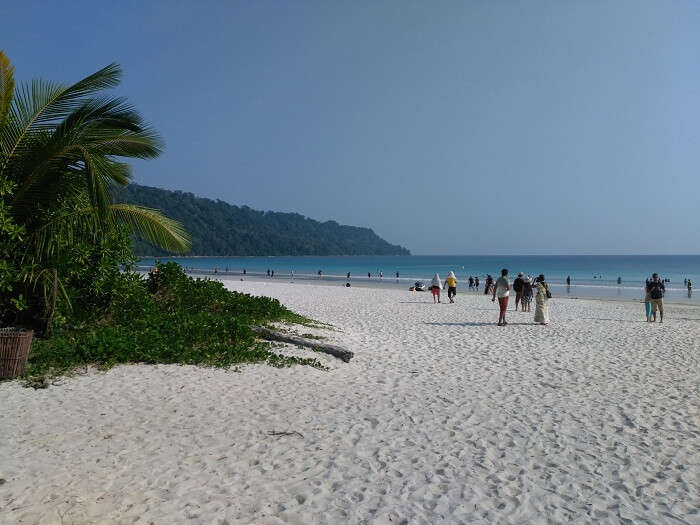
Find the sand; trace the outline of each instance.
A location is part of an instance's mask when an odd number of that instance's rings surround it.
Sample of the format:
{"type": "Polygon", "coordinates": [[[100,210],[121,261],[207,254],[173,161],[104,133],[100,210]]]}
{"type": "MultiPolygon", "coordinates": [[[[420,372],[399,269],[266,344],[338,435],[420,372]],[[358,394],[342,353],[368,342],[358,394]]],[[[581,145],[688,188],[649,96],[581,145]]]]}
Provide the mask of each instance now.
{"type": "MultiPolygon", "coordinates": [[[[700,523],[700,405],[699,386],[700,308],[669,305],[664,325],[644,323],[643,304],[586,300],[551,300],[551,326],[533,325],[532,314],[509,312],[509,326],[496,327],[497,307],[483,295],[459,294],[456,304],[433,305],[427,293],[303,284],[231,281],[230,288],[277,297],[294,310],[337,326],[339,331],[325,333],[331,341],[353,349],[356,357],[348,364],[329,356],[319,356],[329,371],[300,366],[284,369],[252,364],[237,371],[180,366],[119,366],[106,373],[92,371],[43,390],[24,389],[18,382],[0,383],[0,479],[0,523],[375,523],[379,524],[462,523],[700,523]],[[299,432],[288,436],[269,436],[270,431],[299,432]]],[[[289,348],[288,353],[312,355],[310,351],[289,348]]]]}

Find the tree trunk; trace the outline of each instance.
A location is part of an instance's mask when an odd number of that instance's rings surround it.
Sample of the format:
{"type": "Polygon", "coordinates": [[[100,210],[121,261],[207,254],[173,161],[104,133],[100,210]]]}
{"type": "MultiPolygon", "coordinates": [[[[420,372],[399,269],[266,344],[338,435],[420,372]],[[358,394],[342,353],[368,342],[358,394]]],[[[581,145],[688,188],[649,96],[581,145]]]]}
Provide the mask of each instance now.
{"type": "Polygon", "coordinates": [[[347,362],[354,356],[353,352],[339,346],[320,342],[316,340],[311,340],[292,335],[274,331],[264,327],[254,326],[253,329],[261,338],[268,340],[279,341],[312,348],[314,350],[329,354],[347,362]]]}

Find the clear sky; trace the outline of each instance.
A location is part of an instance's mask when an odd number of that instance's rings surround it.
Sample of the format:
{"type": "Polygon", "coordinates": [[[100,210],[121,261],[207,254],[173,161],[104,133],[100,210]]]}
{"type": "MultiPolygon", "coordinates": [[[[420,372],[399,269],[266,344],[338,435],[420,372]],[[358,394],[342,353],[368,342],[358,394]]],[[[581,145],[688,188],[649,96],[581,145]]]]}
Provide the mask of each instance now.
{"type": "Polygon", "coordinates": [[[120,89],[164,137],[168,148],[158,160],[135,163],[135,180],[143,184],[181,190],[263,210],[295,211],[316,219],[372,227],[378,234],[419,254],[700,253],[700,1],[457,1],[415,2],[121,1],[5,2],[0,45],[15,63],[18,79],[40,77],[66,82],[76,80],[113,61],[125,67],[125,80],[120,89]]]}

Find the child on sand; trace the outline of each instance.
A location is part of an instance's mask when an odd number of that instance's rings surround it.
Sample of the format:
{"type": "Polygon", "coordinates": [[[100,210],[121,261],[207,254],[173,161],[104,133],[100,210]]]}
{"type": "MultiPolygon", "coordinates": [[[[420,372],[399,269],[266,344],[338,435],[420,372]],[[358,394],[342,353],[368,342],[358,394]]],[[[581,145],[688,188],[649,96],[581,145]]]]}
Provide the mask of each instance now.
{"type": "Polygon", "coordinates": [[[431,284],[431,290],[434,300],[434,304],[440,303],[440,292],[442,285],[439,275],[436,273],[432,279],[431,284]]]}
{"type": "Polygon", "coordinates": [[[457,280],[453,271],[450,271],[447,278],[445,279],[445,283],[448,288],[448,298],[450,303],[454,303],[454,298],[457,292],[456,285],[457,287],[457,280]]]}

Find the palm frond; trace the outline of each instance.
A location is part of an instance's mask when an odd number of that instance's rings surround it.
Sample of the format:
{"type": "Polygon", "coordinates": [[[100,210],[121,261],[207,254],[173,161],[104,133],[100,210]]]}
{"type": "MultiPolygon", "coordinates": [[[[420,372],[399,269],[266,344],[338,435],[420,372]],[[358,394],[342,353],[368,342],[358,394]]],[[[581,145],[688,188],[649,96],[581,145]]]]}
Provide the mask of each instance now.
{"type": "Polygon", "coordinates": [[[168,251],[177,252],[183,252],[189,250],[191,246],[190,236],[180,223],[165,216],[156,210],[137,205],[125,204],[114,204],[109,207],[115,222],[129,225],[147,241],[168,251]]]}
{"type": "Polygon", "coordinates": [[[104,213],[109,202],[109,188],[110,184],[125,185],[130,178],[123,176],[129,172],[123,169],[122,164],[110,158],[114,156],[144,158],[153,158],[160,153],[162,145],[160,137],[151,129],[143,123],[139,114],[121,98],[97,98],[86,101],[57,126],[55,130],[42,141],[35,137],[32,148],[14,158],[12,170],[19,179],[19,187],[14,196],[13,203],[20,215],[26,207],[49,198],[54,191],[64,183],[59,175],[80,166],[85,176],[85,187],[95,205],[104,213]]]}
{"type": "Polygon", "coordinates": [[[2,136],[0,140],[6,149],[6,153],[0,172],[4,171],[15,152],[23,146],[23,142],[33,129],[44,126],[54,126],[82,104],[83,98],[102,90],[114,87],[120,82],[121,74],[121,68],[116,64],[110,64],[104,68],[72,85],[67,87],[54,83],[36,79],[29,84],[23,84],[19,90],[15,90],[15,95],[10,112],[10,117],[2,130],[2,136]]]}
{"type": "MultiPolygon", "coordinates": [[[[14,91],[14,68],[11,64],[8,57],[0,49],[0,131],[4,128],[11,107],[14,91]]],[[[1,164],[5,153],[1,148],[0,151],[0,162],[1,164]]]]}
{"type": "Polygon", "coordinates": [[[61,249],[79,240],[91,237],[97,239],[105,230],[118,225],[125,225],[148,241],[168,251],[177,252],[187,251],[191,245],[189,235],[181,224],[166,217],[156,210],[136,205],[122,204],[113,204],[108,207],[109,213],[104,217],[95,206],[83,206],[60,214],[47,221],[43,221],[27,235],[27,243],[33,248],[27,253],[28,261],[35,262],[45,261],[59,254],[61,249]]]}

